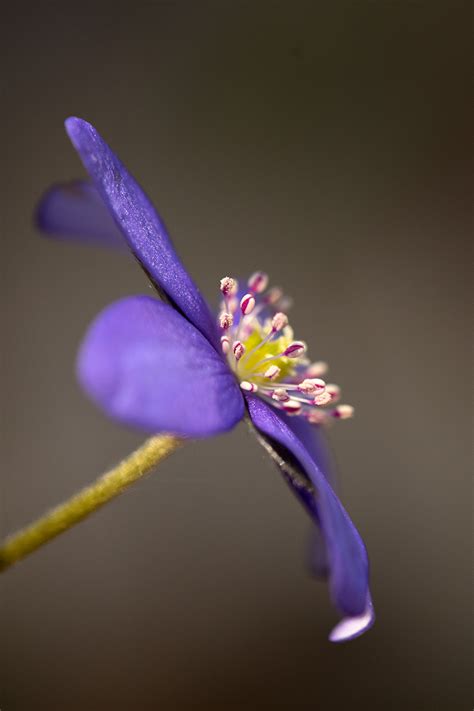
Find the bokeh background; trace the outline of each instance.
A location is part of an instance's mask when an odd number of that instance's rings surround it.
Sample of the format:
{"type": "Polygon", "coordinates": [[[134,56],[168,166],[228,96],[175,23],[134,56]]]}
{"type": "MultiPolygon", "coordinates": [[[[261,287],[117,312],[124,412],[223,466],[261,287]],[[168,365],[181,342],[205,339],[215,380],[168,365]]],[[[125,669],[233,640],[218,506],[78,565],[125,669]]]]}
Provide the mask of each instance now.
{"type": "Polygon", "coordinates": [[[346,400],[356,405],[357,417],[331,431],[345,503],[368,545],[378,623],[369,634],[347,645],[331,646],[325,638],[336,619],[325,586],[311,579],[306,568],[309,522],[244,424],[222,438],[191,443],[123,497],[0,578],[1,711],[245,709],[470,709],[469,672],[469,406],[468,389],[469,123],[468,99],[470,2],[179,2],[92,4],[47,2],[28,9],[17,3],[2,12],[2,165],[1,178],[2,413],[1,534],[18,528],[86,484],[140,443],[143,437],[106,420],[83,396],[74,379],[74,359],[82,334],[96,312],[117,297],[150,289],[133,260],[118,254],[39,238],[32,225],[32,210],[41,193],[51,182],[83,175],[82,167],[63,130],[62,119],[73,113],[93,122],[142,182],[164,216],[183,259],[210,300],[216,299],[219,277],[263,268],[294,297],[293,325],[316,358],[330,361],[332,378],[343,386],[346,400]]]}

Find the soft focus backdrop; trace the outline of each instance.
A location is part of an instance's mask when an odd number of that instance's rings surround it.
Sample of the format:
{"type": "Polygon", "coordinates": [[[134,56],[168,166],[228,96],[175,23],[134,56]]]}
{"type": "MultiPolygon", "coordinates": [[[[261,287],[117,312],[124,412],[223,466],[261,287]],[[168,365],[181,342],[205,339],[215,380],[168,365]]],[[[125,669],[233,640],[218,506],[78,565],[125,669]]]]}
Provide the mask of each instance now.
{"type": "Polygon", "coordinates": [[[44,187],[85,173],[63,130],[63,119],[73,113],[93,122],[149,192],[167,222],[180,254],[209,299],[216,299],[219,277],[263,268],[295,298],[292,320],[298,337],[307,339],[313,357],[330,361],[332,378],[344,388],[344,400],[356,405],[356,420],[338,425],[331,433],[346,505],[365,538],[371,559],[377,626],[365,637],[343,646],[331,646],[325,638],[336,618],[325,587],[310,578],[306,568],[309,522],[264,453],[242,425],[226,437],[190,444],[126,495],[0,578],[1,711],[59,711],[224,709],[470,709],[468,626],[469,501],[468,494],[468,165],[468,52],[470,3],[456,2],[184,2],[120,4],[40,3],[33,11],[14,3],[2,18],[2,202],[1,533],[7,534],[73,493],[138,445],[143,437],[106,420],[82,395],[73,377],[76,349],[92,316],[117,297],[150,289],[133,260],[114,253],[41,239],[32,226],[32,211],[44,187]]]}

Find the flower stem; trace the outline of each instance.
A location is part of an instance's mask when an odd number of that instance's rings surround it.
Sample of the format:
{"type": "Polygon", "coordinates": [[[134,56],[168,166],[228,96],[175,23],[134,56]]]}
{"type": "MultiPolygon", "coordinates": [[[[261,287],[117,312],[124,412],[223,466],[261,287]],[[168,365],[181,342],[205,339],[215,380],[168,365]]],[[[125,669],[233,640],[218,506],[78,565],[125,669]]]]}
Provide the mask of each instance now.
{"type": "Polygon", "coordinates": [[[7,538],[0,546],[0,571],[3,571],[88,516],[124,491],[129,486],[149,472],[152,468],[171,454],[182,444],[183,440],[173,435],[164,434],[152,437],[114,468],[101,476],[96,481],[25,528],[7,538]]]}

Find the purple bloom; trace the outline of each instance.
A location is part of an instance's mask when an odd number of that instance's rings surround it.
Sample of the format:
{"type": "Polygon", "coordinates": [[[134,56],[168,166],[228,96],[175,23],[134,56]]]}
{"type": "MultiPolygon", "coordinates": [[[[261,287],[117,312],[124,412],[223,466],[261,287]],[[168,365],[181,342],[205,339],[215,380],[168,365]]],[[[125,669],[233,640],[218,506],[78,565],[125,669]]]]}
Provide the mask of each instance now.
{"type": "Polygon", "coordinates": [[[260,271],[252,275],[243,289],[231,276],[220,280],[221,304],[217,320],[175,252],[163,222],[144,192],[90,123],[72,117],[65,122],[67,132],[93,181],[53,186],[42,199],[37,215],[39,227],[48,234],[110,245],[126,243],[164,300],[146,296],[127,297],[109,306],[94,320],[81,346],[78,361],[78,377],[85,391],[108,415],[125,424],[153,433],[164,431],[187,437],[205,437],[228,431],[247,416],[257,436],[316,525],[313,564],[316,573],[329,576],[332,599],[344,617],[329,635],[335,643],[356,637],[373,625],[374,616],[368,583],[368,561],[365,546],[331,484],[322,425],[353,414],[349,405],[335,405],[340,389],[322,380],[326,365],[308,362],[305,342],[295,340],[286,315],[285,298],[279,288],[268,289],[268,277],[260,271]]]}

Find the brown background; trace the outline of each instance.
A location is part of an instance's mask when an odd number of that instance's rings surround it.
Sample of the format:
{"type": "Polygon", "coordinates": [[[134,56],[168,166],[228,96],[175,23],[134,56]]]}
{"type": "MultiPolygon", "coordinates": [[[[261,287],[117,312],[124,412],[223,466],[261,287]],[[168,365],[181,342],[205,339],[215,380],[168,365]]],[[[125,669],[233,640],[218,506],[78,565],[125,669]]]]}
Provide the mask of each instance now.
{"type": "Polygon", "coordinates": [[[82,168],[62,129],[63,118],[74,113],[94,122],[145,186],[166,219],[182,257],[209,299],[215,299],[219,277],[264,268],[295,297],[293,324],[315,357],[330,360],[332,376],[357,408],[357,418],[332,432],[346,504],[369,545],[378,622],[372,633],[348,645],[332,647],[325,638],[336,618],[324,587],[308,577],[305,561],[309,523],[263,452],[242,425],[225,437],[191,444],[130,493],[0,578],[1,710],[5,711],[131,709],[412,709],[469,709],[469,546],[468,447],[468,89],[470,2],[222,2],[128,3],[105,6],[46,2],[32,11],[16,2],[2,18],[2,282],[2,412],[1,533],[6,534],[66,497],[135,447],[142,438],[106,420],[83,396],[75,382],[73,364],[78,343],[93,314],[117,297],[149,289],[134,262],[117,254],[39,239],[30,222],[36,199],[51,182],[82,175],[82,168]]]}

